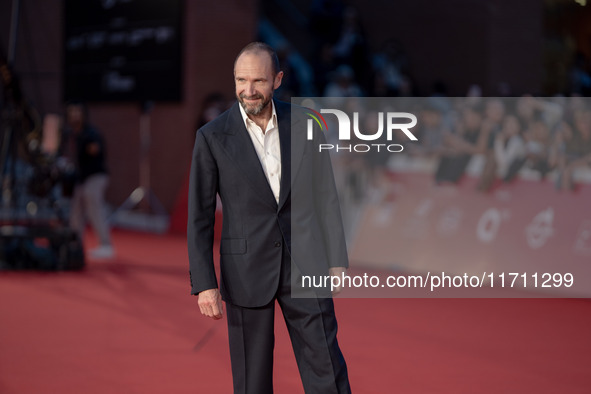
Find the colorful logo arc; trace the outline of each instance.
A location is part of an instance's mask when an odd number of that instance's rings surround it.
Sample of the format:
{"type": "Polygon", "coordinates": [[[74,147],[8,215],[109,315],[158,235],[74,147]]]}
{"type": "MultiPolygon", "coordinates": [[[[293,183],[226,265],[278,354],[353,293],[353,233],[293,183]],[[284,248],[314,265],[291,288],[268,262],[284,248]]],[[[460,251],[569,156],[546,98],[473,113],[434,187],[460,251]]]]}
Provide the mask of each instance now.
{"type": "Polygon", "coordinates": [[[321,114],[314,110],[309,108],[305,108],[307,109],[314,113],[314,114],[307,112],[306,114],[312,117],[320,127],[323,132],[326,128],[326,130],[328,129],[327,124],[324,118],[321,114]],[[322,123],[319,121],[322,120],[322,123]],[[323,126],[324,123],[324,128],[323,126]]]}

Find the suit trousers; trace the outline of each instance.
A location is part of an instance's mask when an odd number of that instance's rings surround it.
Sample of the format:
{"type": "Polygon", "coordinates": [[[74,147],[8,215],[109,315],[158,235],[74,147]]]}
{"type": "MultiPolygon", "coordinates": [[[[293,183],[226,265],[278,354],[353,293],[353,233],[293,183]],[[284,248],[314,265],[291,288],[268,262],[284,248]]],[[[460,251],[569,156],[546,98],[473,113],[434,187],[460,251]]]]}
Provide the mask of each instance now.
{"type": "Polygon", "coordinates": [[[286,247],[284,247],[279,286],[275,297],[268,305],[256,308],[246,308],[226,303],[234,394],[273,394],[273,364],[275,300],[279,304],[289,333],[303,386],[306,394],[324,394],[351,393],[346,364],[337,341],[337,323],[332,298],[291,298],[291,261],[286,247]]]}

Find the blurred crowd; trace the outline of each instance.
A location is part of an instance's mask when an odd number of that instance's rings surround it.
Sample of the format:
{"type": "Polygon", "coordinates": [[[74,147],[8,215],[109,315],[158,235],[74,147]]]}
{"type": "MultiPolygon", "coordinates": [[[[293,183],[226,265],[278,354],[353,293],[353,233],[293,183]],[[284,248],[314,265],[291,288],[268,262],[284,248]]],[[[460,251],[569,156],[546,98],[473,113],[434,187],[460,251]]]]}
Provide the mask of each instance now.
{"type": "Polygon", "coordinates": [[[519,174],[530,179],[544,180],[551,173],[557,189],[570,190],[574,188],[576,178],[590,180],[588,175],[591,168],[591,100],[578,97],[536,98],[529,95],[517,98],[490,98],[472,97],[452,99],[442,98],[429,98],[419,111],[418,133],[419,145],[409,145],[409,154],[430,157],[438,160],[434,178],[437,183],[458,183],[466,172],[479,176],[478,189],[486,192],[499,182],[509,183],[519,174]]]}
{"type": "MultiPolygon", "coordinates": [[[[338,128],[333,115],[324,115],[328,124],[327,142],[337,148],[331,149],[340,171],[344,173],[346,187],[360,198],[365,194],[364,190],[381,189],[389,182],[389,172],[416,172],[432,174],[436,185],[456,185],[468,176],[477,179],[476,188],[484,193],[502,184],[509,184],[518,177],[534,181],[550,180],[557,190],[572,190],[582,183],[591,184],[591,99],[576,96],[566,97],[541,98],[529,96],[488,98],[477,96],[466,97],[352,98],[326,98],[304,101],[302,105],[320,108],[337,108],[348,114],[358,114],[351,118],[354,130],[349,141],[339,140],[338,128]],[[417,116],[417,125],[408,130],[418,139],[414,142],[399,128],[394,130],[389,139],[386,113],[405,112],[417,116]],[[388,151],[386,147],[396,145],[402,148],[395,147],[388,151]],[[367,137],[379,135],[374,141],[367,137]],[[391,153],[400,149],[403,154],[391,153]],[[357,132],[365,137],[357,136],[357,132]]],[[[409,120],[401,117],[392,121],[397,124],[408,124],[409,120]]]]}
{"type": "MultiPolygon", "coordinates": [[[[317,96],[336,97],[352,97],[365,96],[382,97],[419,95],[410,72],[408,58],[403,45],[393,38],[382,43],[377,51],[373,52],[358,11],[355,7],[345,4],[340,0],[316,0],[311,3],[309,18],[309,28],[313,39],[310,61],[313,74],[311,89],[302,85],[306,82],[298,79],[298,73],[289,73],[288,81],[278,93],[284,99],[293,96],[300,96],[307,91],[317,96]]],[[[290,46],[286,45],[279,50],[278,54],[284,70],[291,71],[294,67],[290,58],[290,46]]]]}
{"type": "MultiPolygon", "coordinates": [[[[545,98],[529,96],[511,97],[511,86],[502,83],[498,88],[498,98],[483,98],[481,86],[473,85],[467,90],[465,98],[447,98],[448,89],[444,81],[432,81],[430,91],[420,91],[410,69],[410,61],[402,43],[390,38],[379,46],[369,42],[358,10],[340,0],[313,0],[310,6],[307,24],[314,39],[310,55],[307,60],[313,75],[309,81],[302,78],[289,43],[278,47],[277,52],[284,75],[283,83],[274,96],[287,102],[293,97],[310,96],[352,98],[344,102],[335,101],[328,103],[334,108],[345,108],[353,112],[366,113],[368,133],[375,132],[378,112],[389,110],[376,105],[370,108],[356,97],[401,97],[399,104],[418,116],[418,124],[413,131],[418,137],[418,143],[398,140],[404,146],[405,160],[413,159],[436,163],[431,166],[437,184],[455,184],[461,181],[466,173],[479,178],[477,189],[485,192],[498,184],[511,182],[517,175],[542,180],[550,176],[558,190],[569,190],[575,188],[577,178],[590,183],[591,159],[591,101],[583,98],[591,93],[591,76],[588,59],[581,53],[575,54],[569,75],[569,91],[560,96],[545,98]]],[[[233,100],[218,93],[212,93],[205,98],[196,124],[198,128],[227,109],[233,100]]],[[[379,179],[379,173],[388,167],[392,154],[382,151],[360,155],[353,166],[365,165],[372,179],[379,179]]],[[[401,133],[394,138],[406,138],[401,133]]]]}

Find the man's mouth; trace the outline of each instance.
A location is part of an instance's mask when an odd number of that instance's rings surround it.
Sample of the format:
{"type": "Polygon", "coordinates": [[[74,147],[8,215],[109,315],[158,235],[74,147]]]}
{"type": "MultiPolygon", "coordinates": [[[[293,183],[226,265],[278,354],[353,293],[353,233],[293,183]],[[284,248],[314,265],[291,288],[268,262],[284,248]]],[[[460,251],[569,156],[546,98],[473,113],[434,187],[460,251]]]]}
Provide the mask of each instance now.
{"type": "Polygon", "coordinates": [[[260,96],[250,96],[252,97],[241,96],[242,99],[246,101],[251,101],[251,102],[260,100],[263,98],[260,96]]]}

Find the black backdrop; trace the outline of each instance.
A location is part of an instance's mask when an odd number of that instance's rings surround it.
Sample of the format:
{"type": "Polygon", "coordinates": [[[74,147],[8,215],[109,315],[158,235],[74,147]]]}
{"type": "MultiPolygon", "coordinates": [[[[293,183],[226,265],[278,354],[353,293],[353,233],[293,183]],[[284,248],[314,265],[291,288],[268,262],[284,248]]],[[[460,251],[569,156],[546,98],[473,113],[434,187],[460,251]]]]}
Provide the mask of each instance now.
{"type": "Polygon", "coordinates": [[[64,55],[64,100],[105,101],[177,101],[181,99],[181,59],[182,37],[181,30],[182,0],[65,0],[64,55]]]}

